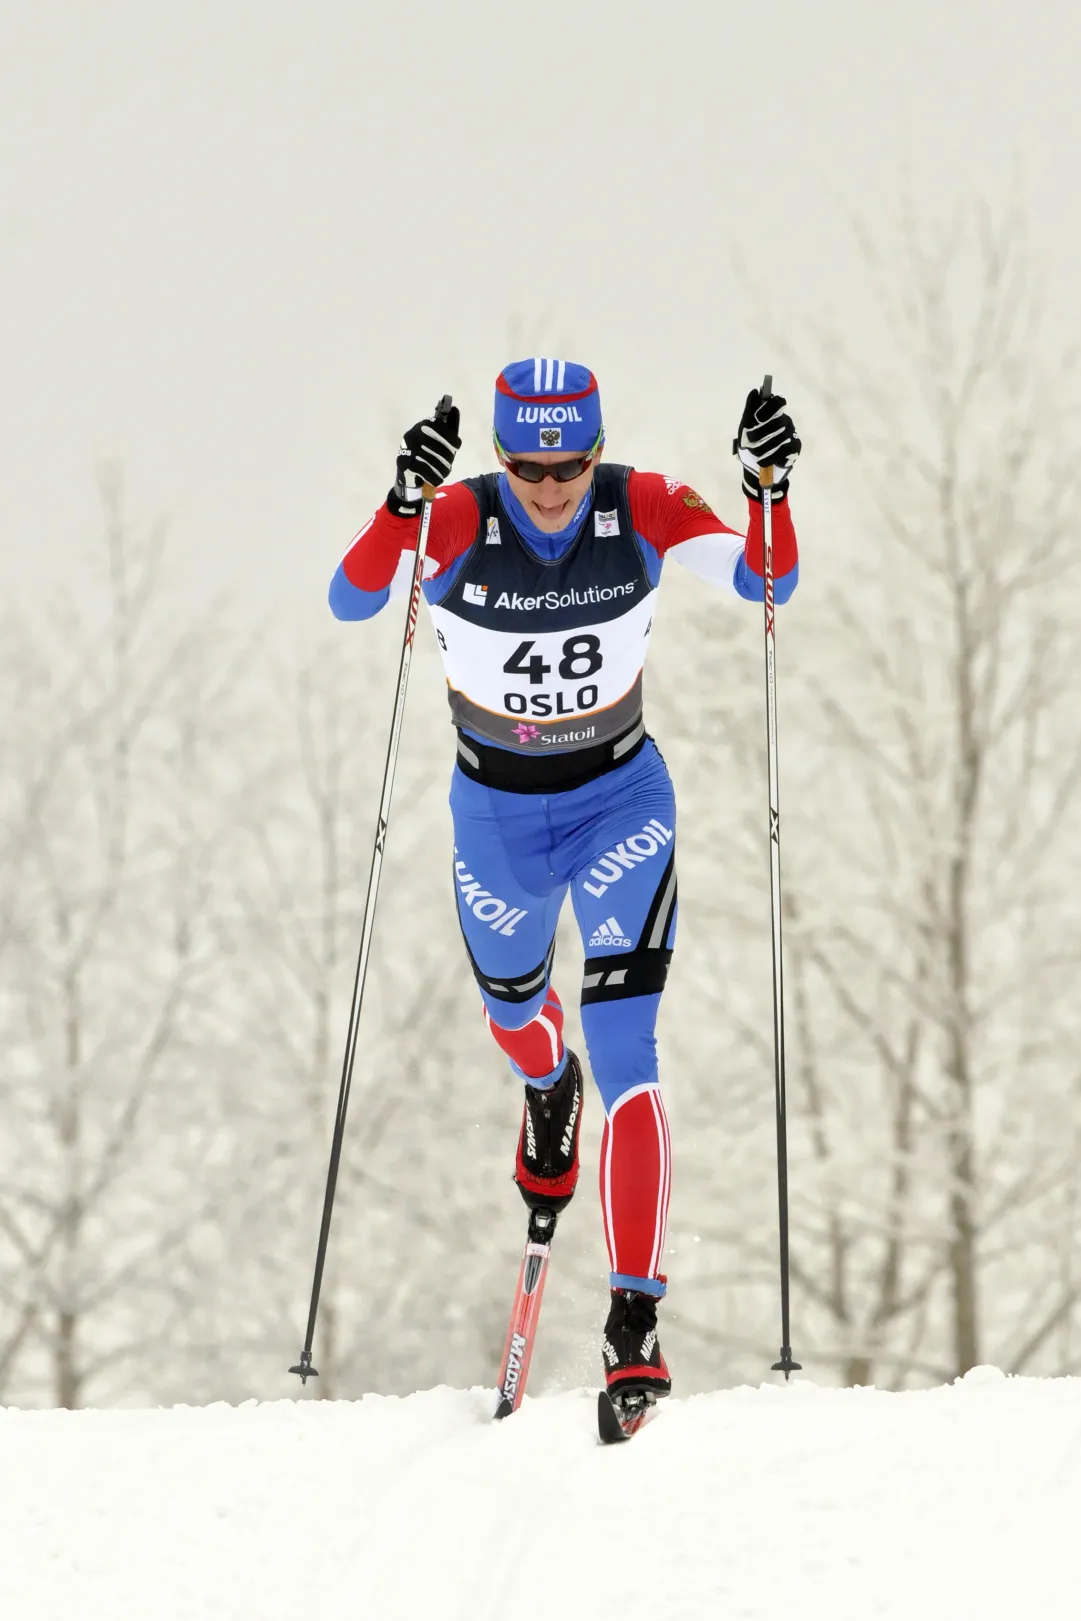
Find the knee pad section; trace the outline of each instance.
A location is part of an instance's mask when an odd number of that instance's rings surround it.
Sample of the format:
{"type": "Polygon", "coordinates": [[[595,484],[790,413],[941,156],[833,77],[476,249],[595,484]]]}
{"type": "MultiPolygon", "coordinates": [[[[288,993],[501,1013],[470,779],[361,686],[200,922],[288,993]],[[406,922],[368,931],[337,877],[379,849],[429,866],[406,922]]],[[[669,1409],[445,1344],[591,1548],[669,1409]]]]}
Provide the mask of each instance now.
{"type": "Polygon", "coordinates": [[[664,990],[673,951],[666,944],[671,934],[678,897],[674,849],[662,874],[640,933],[638,946],[627,954],[586,957],[581,1001],[583,1005],[599,1002],[657,994],[664,990]]]}
{"type": "Polygon", "coordinates": [[[482,992],[502,1002],[517,1004],[529,1002],[543,990],[550,976],[554,959],[555,941],[553,940],[543,961],[537,966],[518,976],[488,975],[482,971],[463,932],[463,938],[474,975],[482,992]]]}
{"type": "Polygon", "coordinates": [[[640,947],[626,954],[589,957],[585,959],[581,1005],[661,993],[664,989],[672,956],[671,949],[640,947]]]}

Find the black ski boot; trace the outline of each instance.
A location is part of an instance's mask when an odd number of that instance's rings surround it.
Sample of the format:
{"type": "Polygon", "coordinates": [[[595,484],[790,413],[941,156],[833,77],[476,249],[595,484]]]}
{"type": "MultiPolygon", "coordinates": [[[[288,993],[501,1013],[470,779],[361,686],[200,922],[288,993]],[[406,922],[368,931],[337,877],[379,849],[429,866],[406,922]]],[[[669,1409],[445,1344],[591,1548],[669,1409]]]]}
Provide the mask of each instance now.
{"type": "Polygon", "coordinates": [[[523,1118],[517,1153],[515,1179],[524,1200],[530,1209],[562,1210],[573,1195],[579,1174],[578,1145],[582,1103],[582,1073],[576,1056],[567,1049],[565,1071],[555,1085],[545,1091],[526,1084],[523,1118]]]}
{"type": "Polygon", "coordinates": [[[650,1393],[652,1397],[667,1396],[671,1390],[670,1376],[660,1348],[657,1333],[657,1298],[649,1294],[613,1288],[611,1307],[605,1327],[602,1349],[608,1394],[614,1399],[650,1393]]]}

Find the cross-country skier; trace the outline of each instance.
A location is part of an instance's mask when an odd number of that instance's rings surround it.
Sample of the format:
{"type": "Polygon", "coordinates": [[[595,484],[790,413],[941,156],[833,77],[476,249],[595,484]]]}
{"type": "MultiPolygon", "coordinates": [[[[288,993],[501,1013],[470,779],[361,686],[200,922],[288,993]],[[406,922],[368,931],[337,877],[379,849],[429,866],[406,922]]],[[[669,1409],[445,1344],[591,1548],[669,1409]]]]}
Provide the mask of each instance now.
{"type": "Polygon", "coordinates": [[[800,443],[782,397],[749,393],[736,438],[751,519],[746,539],[728,528],[693,489],[678,479],[602,462],[604,433],[597,381],[587,368],[548,357],[508,365],[495,381],[494,440],[500,471],[445,485],[460,443],[458,411],[419,422],[405,433],[388,499],[353,541],[330,586],[330,605],[339,619],[364,620],[382,609],[395,587],[408,592],[424,483],[440,487],[432,510],[424,590],[445,666],[458,751],[451,789],[458,914],[489,1029],[526,1087],[514,1178],[528,1206],[561,1209],[577,1185],[583,1079],[578,1060],[562,1043],[563,1010],[550,978],[556,921],[569,889],[585,950],[581,1014],[592,1070],[606,1110],[599,1179],[612,1294],[601,1350],[609,1394],[669,1393],[670,1379],[656,1333],[670,1183],[670,1138],[658,1080],[655,1027],[676,931],[675,806],[672,781],[642,717],[642,676],[664,558],[671,555],[706,581],[754,603],[763,601],[763,529],[758,467],[772,465],[775,600],[785,602],[798,582],[797,548],[786,495],[800,443]]]}

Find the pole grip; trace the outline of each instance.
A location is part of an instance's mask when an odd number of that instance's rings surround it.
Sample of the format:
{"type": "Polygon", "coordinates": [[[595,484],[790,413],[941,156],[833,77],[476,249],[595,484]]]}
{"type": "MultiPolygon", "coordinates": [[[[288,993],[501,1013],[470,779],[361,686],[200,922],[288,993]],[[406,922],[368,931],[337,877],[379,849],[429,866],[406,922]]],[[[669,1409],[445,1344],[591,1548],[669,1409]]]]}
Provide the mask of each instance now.
{"type": "MultiPolygon", "coordinates": [[[[452,397],[449,393],[441,397],[435,408],[434,415],[436,421],[445,420],[449,415],[453,404],[452,397]]],[[[436,495],[436,487],[426,482],[422,486],[422,497],[424,501],[429,502],[434,500],[436,495]]]]}
{"type": "MultiPolygon", "coordinates": [[[[759,482],[760,488],[772,488],[774,468],[770,465],[759,467],[759,482]]],[[[763,400],[773,394],[773,379],[772,374],[765,374],[760,391],[763,400]]]]}

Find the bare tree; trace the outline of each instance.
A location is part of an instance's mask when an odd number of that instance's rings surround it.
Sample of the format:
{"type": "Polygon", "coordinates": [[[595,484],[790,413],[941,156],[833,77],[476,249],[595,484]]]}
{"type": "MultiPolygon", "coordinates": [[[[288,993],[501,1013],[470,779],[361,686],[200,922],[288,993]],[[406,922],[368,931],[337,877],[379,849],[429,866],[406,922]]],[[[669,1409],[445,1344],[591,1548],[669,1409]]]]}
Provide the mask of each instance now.
{"type": "Polygon", "coordinates": [[[932,231],[906,218],[897,244],[864,252],[890,338],[890,364],[873,367],[844,339],[828,335],[804,373],[838,438],[858,507],[844,530],[849,552],[833,588],[831,649],[803,715],[830,765],[800,786],[815,814],[800,822],[791,941],[794,1012],[800,1026],[797,1071],[824,1222],[817,1267],[801,1266],[801,1283],[841,1334],[846,1376],[865,1380],[876,1363],[934,1378],[963,1372],[985,1356],[1028,1364],[1075,1305],[1076,1291],[1051,1275],[1063,1191],[1076,1177],[1070,974],[1078,933],[1066,895],[1079,844],[1075,795],[1081,756],[1071,719],[1078,677],[1073,366],[1047,362],[1040,287],[1019,213],[979,207],[932,231]],[[852,1147],[871,1136],[876,1177],[868,1189],[852,1147]],[[875,1124],[860,1132],[855,1086],[875,1124]]]}
{"type": "Polygon", "coordinates": [[[0,1367],[10,1381],[47,1379],[56,1406],[77,1407],[108,1383],[124,1361],[166,1341],[175,1304],[176,1262],[201,1193],[191,1174],[207,1142],[191,1103],[198,1086],[198,993],[208,966],[206,923],[219,828],[195,824],[187,787],[200,762],[203,634],[199,627],[177,631],[162,616],[163,529],[136,530],[126,516],[119,476],[106,471],[101,486],[104,521],[100,599],[91,611],[84,596],[52,604],[51,623],[23,624],[17,665],[30,721],[16,719],[18,772],[6,847],[6,1170],[0,1191],[0,1231],[5,1241],[3,1284],[10,1325],[0,1345],[0,1367]]]}
{"type": "MultiPolygon", "coordinates": [[[[990,1355],[1007,1367],[1056,1371],[1073,1337],[1077,1269],[1072,1221],[1078,1134],[1071,971],[1078,941],[1069,897],[1079,849],[1074,789],[1081,761],[1072,716],[1078,677],[1073,362],[1049,345],[1038,277],[1019,214],[974,208],[937,231],[906,217],[897,242],[864,244],[868,277],[880,300],[880,331],[821,330],[813,347],[789,348],[784,366],[810,448],[795,494],[807,563],[802,589],[780,617],[782,788],[796,1349],[809,1369],[853,1383],[946,1379],[990,1355]]],[[[694,904],[684,908],[660,1037],[676,1076],[669,1102],[679,1154],[673,1205],[675,1351],[698,1371],[707,1352],[721,1377],[757,1376],[775,1354],[777,1269],[760,622],[680,586],[676,572],[659,620],[650,704],[680,789],[680,881],[694,904]],[[687,705],[686,647],[695,646],[694,707],[687,705]]],[[[712,499],[728,447],[718,447],[701,485],[712,499]]]]}

